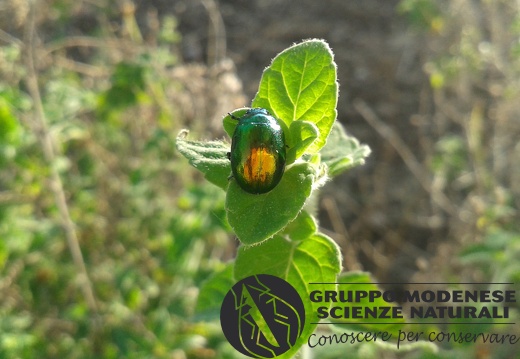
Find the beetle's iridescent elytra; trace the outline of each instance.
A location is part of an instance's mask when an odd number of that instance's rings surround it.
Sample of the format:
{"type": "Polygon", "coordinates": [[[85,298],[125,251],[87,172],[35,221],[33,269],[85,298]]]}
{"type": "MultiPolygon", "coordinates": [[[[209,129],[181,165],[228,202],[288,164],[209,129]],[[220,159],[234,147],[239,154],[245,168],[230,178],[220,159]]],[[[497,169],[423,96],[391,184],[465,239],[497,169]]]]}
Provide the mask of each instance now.
{"type": "Polygon", "coordinates": [[[277,186],[281,179],[285,170],[286,154],[286,147],[284,134],[279,122],[264,108],[252,108],[239,118],[230,116],[238,121],[232,139],[231,152],[227,154],[231,162],[232,174],[237,183],[244,191],[254,194],[262,194],[270,191],[277,186]]]}

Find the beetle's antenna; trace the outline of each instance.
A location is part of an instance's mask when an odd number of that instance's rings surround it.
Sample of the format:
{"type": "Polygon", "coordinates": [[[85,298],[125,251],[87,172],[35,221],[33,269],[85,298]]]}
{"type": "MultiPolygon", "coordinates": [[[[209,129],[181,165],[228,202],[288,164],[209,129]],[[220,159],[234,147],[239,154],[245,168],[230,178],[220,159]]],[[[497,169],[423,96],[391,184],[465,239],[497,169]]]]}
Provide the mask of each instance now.
{"type": "Polygon", "coordinates": [[[228,112],[228,115],[233,119],[237,121],[239,121],[239,118],[234,115],[233,114],[228,112]]]}

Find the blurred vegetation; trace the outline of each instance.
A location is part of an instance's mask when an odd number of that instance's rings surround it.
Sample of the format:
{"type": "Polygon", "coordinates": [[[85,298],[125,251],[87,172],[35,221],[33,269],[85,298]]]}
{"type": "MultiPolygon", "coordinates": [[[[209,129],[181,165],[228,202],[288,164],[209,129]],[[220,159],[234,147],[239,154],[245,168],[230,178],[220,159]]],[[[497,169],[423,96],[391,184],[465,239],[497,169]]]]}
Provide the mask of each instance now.
{"type": "MultiPolygon", "coordinates": [[[[179,35],[174,17],[150,13],[147,33],[139,31],[132,3],[103,0],[97,2],[5,0],[0,6],[0,358],[230,358],[236,353],[224,340],[218,323],[198,323],[192,319],[198,291],[206,277],[222,268],[222,262],[234,255],[234,248],[225,219],[223,191],[207,183],[173,150],[177,131],[187,126],[202,136],[216,132],[212,119],[240,105],[226,106],[216,94],[226,95],[214,82],[215,76],[229,75],[229,70],[182,64],[179,53],[179,35]]],[[[451,281],[520,282],[520,165],[520,104],[520,10],[516,1],[468,1],[401,0],[398,10],[411,23],[413,33],[428,44],[422,61],[429,76],[433,104],[417,116],[428,166],[425,173],[431,181],[432,204],[440,192],[448,198],[453,211],[447,236],[450,248],[441,252],[428,271],[451,281]]],[[[455,346],[442,348],[435,358],[510,358],[514,354],[508,346],[455,346]]],[[[360,354],[382,357],[374,349],[359,349],[360,354]]],[[[423,357],[420,351],[402,354],[423,357]]],[[[512,330],[495,325],[494,331],[512,330]]],[[[440,217],[447,215],[437,208],[440,217]]]]}
{"type": "MultiPolygon", "coordinates": [[[[423,67],[429,77],[431,92],[431,107],[416,115],[423,137],[420,141],[425,144],[428,162],[428,175],[431,179],[430,195],[433,200],[440,193],[445,195],[450,209],[447,243],[427,270],[454,281],[475,283],[465,289],[517,289],[520,276],[520,223],[519,218],[520,199],[519,172],[520,148],[520,108],[518,101],[520,94],[520,54],[518,50],[520,42],[520,9],[515,1],[459,1],[401,0],[398,10],[410,20],[416,34],[424,39],[429,46],[424,50],[423,67]],[[478,283],[498,283],[515,283],[508,285],[478,283]]],[[[446,345],[435,357],[494,358],[511,358],[518,354],[513,347],[478,344],[472,346],[446,345]]],[[[519,329],[501,325],[470,327],[453,323],[448,329],[470,332],[476,330],[519,334],[519,329]]],[[[513,318],[518,318],[519,304],[514,303],[513,318]]]]}
{"type": "Polygon", "coordinates": [[[143,41],[133,19],[132,8],[113,9],[106,14],[104,8],[77,4],[72,1],[52,1],[49,7],[41,1],[28,9],[11,35],[2,30],[0,101],[0,285],[0,358],[152,358],[214,357],[211,341],[221,336],[219,327],[193,324],[187,320],[193,313],[198,288],[203,280],[220,267],[219,258],[225,258],[229,238],[224,209],[224,197],[220,190],[204,183],[174,151],[175,136],[188,120],[168,98],[186,91],[181,80],[177,82],[171,68],[180,66],[177,56],[178,34],[173,17],[162,18],[156,36],[148,42],[143,41]],[[100,24],[81,36],[71,36],[69,29],[82,16],[100,24]],[[34,79],[40,85],[35,88],[30,85],[34,79]]]}
{"type": "Polygon", "coordinates": [[[518,51],[520,34],[520,10],[517,3],[510,1],[486,1],[474,3],[470,1],[446,2],[438,3],[427,0],[402,0],[399,8],[419,30],[417,31],[428,40],[429,47],[425,52],[424,69],[429,76],[432,96],[432,108],[420,114],[424,129],[430,132],[429,168],[432,186],[432,197],[438,192],[445,193],[455,211],[450,235],[457,239],[461,249],[463,262],[474,264],[477,257],[468,255],[486,249],[488,257],[497,260],[493,269],[487,265],[471,267],[471,271],[463,274],[473,281],[515,282],[520,278],[519,261],[512,258],[520,258],[520,226],[518,209],[520,205],[519,165],[520,151],[520,107],[517,100],[520,95],[520,55],[518,51]],[[508,257],[507,251],[513,254],[509,261],[498,260],[498,252],[502,253],[499,258],[508,257]]]}

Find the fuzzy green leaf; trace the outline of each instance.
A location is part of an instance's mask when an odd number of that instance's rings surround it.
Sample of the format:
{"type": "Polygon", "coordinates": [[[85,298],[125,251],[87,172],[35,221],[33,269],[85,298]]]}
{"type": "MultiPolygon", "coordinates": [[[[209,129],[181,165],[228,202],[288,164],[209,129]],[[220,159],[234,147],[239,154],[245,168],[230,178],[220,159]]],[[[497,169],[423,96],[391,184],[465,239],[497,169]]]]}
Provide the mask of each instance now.
{"type": "Polygon", "coordinates": [[[190,164],[195,168],[203,172],[206,179],[212,183],[225,190],[229,183],[228,178],[231,173],[230,160],[226,157],[229,150],[229,145],[219,141],[212,141],[206,142],[185,140],[186,130],[178,134],[176,141],[176,147],[181,154],[188,159],[190,164]]]}
{"type": "Polygon", "coordinates": [[[215,273],[206,281],[202,284],[196,306],[196,320],[213,320],[219,318],[221,306],[225,296],[230,288],[235,284],[233,276],[233,262],[224,267],[224,269],[215,273]]]}
{"type": "Polygon", "coordinates": [[[311,193],[315,174],[314,166],[308,163],[297,163],[286,170],[280,183],[271,191],[265,194],[250,194],[241,189],[235,181],[231,180],[227,191],[226,206],[228,221],[241,242],[248,245],[258,243],[271,237],[282,229],[298,215],[311,193]]]}
{"type": "Polygon", "coordinates": [[[266,109],[277,118],[281,120],[290,128],[293,121],[302,120],[314,123],[319,131],[319,136],[307,150],[308,153],[315,153],[325,145],[327,137],[337,116],[336,106],[338,95],[338,89],[336,67],[331,50],[327,43],[322,40],[308,40],[287,49],[274,58],[270,66],[264,71],[258,92],[252,103],[252,107],[261,107],[266,109]]]}
{"type": "Polygon", "coordinates": [[[328,167],[328,174],[332,177],[337,175],[353,167],[364,164],[366,158],[371,152],[368,146],[360,143],[357,139],[347,134],[340,122],[336,122],[333,127],[331,132],[327,140],[327,144],[321,149],[321,155],[322,161],[326,163],[328,167]]]}
{"type": "Polygon", "coordinates": [[[319,131],[317,127],[314,123],[306,121],[294,121],[291,125],[289,132],[291,136],[289,144],[289,149],[287,153],[287,164],[293,163],[296,159],[300,158],[315,141],[319,136],[319,131]]]}
{"type": "Polygon", "coordinates": [[[300,347],[305,344],[309,337],[315,330],[318,319],[315,314],[320,303],[315,303],[309,300],[310,292],[314,290],[335,290],[335,284],[309,284],[313,283],[330,283],[336,281],[336,277],[341,269],[341,257],[339,249],[336,243],[328,237],[320,234],[315,234],[302,241],[289,241],[277,236],[257,246],[241,246],[238,252],[235,265],[234,275],[237,280],[256,274],[267,274],[274,275],[287,281],[298,291],[304,304],[306,313],[304,330],[293,348],[278,358],[291,358],[300,347]]]}
{"type": "Polygon", "coordinates": [[[309,237],[317,231],[317,225],[312,216],[306,211],[302,210],[296,218],[283,230],[283,234],[289,237],[292,241],[302,240],[309,237]]]}

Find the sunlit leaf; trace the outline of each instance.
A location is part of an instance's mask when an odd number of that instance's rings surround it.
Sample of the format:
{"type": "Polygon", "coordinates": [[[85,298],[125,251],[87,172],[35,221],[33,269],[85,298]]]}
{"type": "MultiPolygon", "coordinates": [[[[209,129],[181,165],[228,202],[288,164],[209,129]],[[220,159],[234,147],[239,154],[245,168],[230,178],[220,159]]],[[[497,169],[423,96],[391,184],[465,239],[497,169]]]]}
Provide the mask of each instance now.
{"type": "Polygon", "coordinates": [[[316,140],[308,149],[308,153],[316,153],[325,143],[337,115],[336,107],[338,95],[338,86],[336,78],[336,67],[331,50],[327,43],[322,40],[308,40],[288,48],[276,56],[269,67],[264,71],[258,92],[252,103],[252,107],[259,107],[266,108],[277,118],[281,120],[290,128],[293,121],[302,120],[314,123],[319,131],[319,136],[316,140]]]}
{"type": "Polygon", "coordinates": [[[301,345],[305,344],[310,334],[314,332],[318,320],[315,315],[318,304],[309,300],[310,292],[314,290],[335,290],[335,284],[309,284],[313,283],[330,283],[336,281],[336,277],[340,271],[341,256],[338,246],[332,239],[320,234],[315,234],[301,241],[289,241],[278,236],[257,246],[244,246],[240,247],[237,255],[234,273],[236,279],[239,280],[255,274],[267,274],[274,275],[287,281],[298,291],[304,304],[306,316],[304,330],[294,347],[278,358],[291,358],[301,345]]]}

